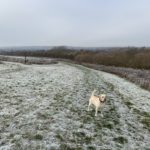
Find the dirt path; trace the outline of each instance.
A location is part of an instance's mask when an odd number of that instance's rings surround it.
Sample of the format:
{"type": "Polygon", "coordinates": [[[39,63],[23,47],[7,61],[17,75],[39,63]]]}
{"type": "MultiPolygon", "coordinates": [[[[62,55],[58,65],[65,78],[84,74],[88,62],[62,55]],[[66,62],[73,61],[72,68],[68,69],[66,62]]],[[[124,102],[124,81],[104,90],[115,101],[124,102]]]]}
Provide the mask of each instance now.
{"type": "Polygon", "coordinates": [[[33,65],[25,66],[20,64],[10,63],[5,63],[0,65],[0,145],[0,149],[79,149],[131,149],[145,149],[150,147],[150,93],[120,78],[110,74],[90,69],[80,66],[61,63],[52,65],[33,65]],[[91,112],[87,112],[88,100],[92,91],[95,87],[98,90],[97,94],[102,93],[107,93],[107,101],[103,109],[103,119],[99,113],[97,117],[94,116],[95,111],[91,108],[91,112]],[[17,71],[12,71],[12,67],[17,71]]]}

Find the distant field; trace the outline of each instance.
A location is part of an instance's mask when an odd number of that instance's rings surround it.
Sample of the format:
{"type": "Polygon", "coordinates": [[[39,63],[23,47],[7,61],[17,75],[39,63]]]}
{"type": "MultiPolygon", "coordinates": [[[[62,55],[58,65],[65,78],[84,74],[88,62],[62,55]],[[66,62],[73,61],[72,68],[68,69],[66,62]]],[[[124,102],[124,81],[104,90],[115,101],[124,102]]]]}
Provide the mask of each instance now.
{"type": "Polygon", "coordinates": [[[144,90],[130,82],[111,74],[68,63],[63,63],[44,65],[26,65],[18,63],[4,62],[0,66],[0,144],[0,150],[5,149],[84,149],[82,150],[91,149],[142,149],[149,149],[150,145],[150,92],[144,90]],[[99,111],[97,118],[94,116],[95,110],[91,108],[90,112],[87,111],[88,101],[91,94],[94,88],[97,89],[97,94],[103,93],[107,94],[107,100],[105,106],[102,108],[104,117],[102,118],[99,111]]]}
{"type": "Polygon", "coordinates": [[[2,61],[18,62],[20,63],[33,64],[48,64],[57,63],[57,61],[55,61],[56,59],[55,60],[51,58],[45,58],[39,57],[41,58],[37,57],[30,57],[18,56],[14,56],[0,55],[0,63],[2,63],[2,61]]]}

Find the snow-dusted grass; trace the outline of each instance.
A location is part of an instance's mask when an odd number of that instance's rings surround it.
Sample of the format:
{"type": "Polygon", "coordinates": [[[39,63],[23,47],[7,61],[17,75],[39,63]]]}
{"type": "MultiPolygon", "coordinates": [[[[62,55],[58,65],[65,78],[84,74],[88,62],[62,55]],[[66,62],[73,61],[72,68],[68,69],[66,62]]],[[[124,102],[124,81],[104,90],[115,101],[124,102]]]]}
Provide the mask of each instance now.
{"type": "Polygon", "coordinates": [[[150,92],[150,70],[138,69],[128,68],[122,67],[106,66],[102,65],[88,64],[82,64],[91,68],[92,68],[103,71],[117,75],[123,78],[125,78],[134,83],[145,89],[149,90],[150,92]]]}
{"type": "Polygon", "coordinates": [[[0,64],[0,139],[0,149],[79,149],[145,149],[150,147],[150,128],[149,124],[150,106],[150,93],[114,75],[90,69],[76,65],[64,63],[49,65],[32,65],[28,66],[21,64],[4,62],[3,64],[0,64]],[[107,93],[107,101],[102,110],[104,117],[102,118],[99,111],[97,118],[94,115],[94,109],[87,113],[88,100],[94,87],[98,90],[97,94],[102,93],[107,93]]]}

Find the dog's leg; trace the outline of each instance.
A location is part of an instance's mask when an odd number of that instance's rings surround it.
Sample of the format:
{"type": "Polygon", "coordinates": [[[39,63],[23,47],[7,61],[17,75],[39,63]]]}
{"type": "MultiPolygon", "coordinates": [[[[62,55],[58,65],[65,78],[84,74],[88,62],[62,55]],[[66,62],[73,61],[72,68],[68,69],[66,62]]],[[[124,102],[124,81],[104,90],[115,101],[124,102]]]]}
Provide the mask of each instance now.
{"type": "Polygon", "coordinates": [[[101,112],[101,117],[103,118],[102,108],[100,112],[101,112]]]}
{"type": "Polygon", "coordinates": [[[91,103],[89,100],[88,110],[88,112],[91,104],[91,103]]]}
{"type": "Polygon", "coordinates": [[[98,108],[97,106],[95,109],[95,116],[97,116],[98,108]]]}

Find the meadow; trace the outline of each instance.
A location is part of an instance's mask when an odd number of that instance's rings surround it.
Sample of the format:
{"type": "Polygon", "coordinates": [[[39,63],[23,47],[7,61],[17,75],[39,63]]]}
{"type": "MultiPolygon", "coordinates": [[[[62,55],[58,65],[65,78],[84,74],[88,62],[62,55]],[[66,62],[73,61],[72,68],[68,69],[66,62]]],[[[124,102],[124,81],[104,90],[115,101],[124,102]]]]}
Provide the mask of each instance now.
{"type": "Polygon", "coordinates": [[[121,78],[115,75],[87,68],[83,66],[66,62],[61,62],[43,65],[33,64],[25,64],[13,62],[7,62],[3,61],[0,65],[0,145],[0,149],[71,149],[88,150],[95,149],[148,149],[150,146],[150,92],[140,88],[140,87],[121,78]],[[96,94],[104,93],[107,94],[107,99],[106,103],[96,117],[94,116],[95,110],[93,107],[88,113],[87,109],[89,98],[93,89],[97,90],[96,94]],[[104,113],[102,118],[100,113],[104,113]]]}

